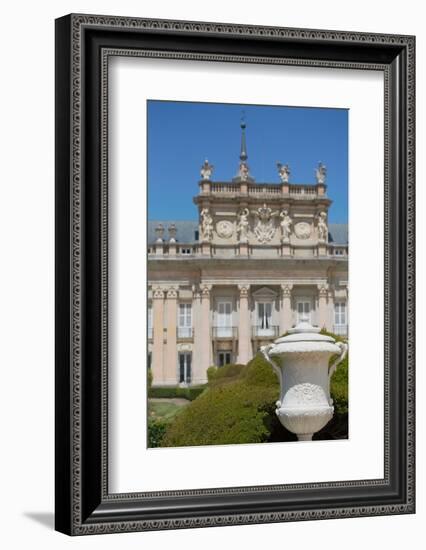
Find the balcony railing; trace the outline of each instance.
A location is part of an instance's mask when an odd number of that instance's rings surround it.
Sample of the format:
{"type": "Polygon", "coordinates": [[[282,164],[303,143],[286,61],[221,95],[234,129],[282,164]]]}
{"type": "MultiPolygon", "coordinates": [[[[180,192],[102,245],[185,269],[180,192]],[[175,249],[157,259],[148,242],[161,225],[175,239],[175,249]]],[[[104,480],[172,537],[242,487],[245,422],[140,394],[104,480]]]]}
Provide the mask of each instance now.
{"type": "Polygon", "coordinates": [[[193,328],[191,327],[177,327],[177,338],[180,339],[193,339],[193,328]]]}
{"type": "Polygon", "coordinates": [[[236,183],[224,182],[203,182],[203,187],[200,195],[210,194],[217,195],[223,195],[230,197],[241,195],[242,193],[247,194],[252,197],[265,198],[272,198],[281,195],[304,199],[311,199],[320,195],[326,197],[325,186],[317,184],[295,184],[263,183],[259,182],[255,183],[249,183],[246,187],[243,193],[241,182],[236,183]]]}
{"type": "Polygon", "coordinates": [[[282,190],[280,185],[269,185],[266,184],[262,185],[258,185],[249,187],[248,192],[250,196],[274,196],[282,194],[282,190]]]}
{"type": "Polygon", "coordinates": [[[273,326],[267,327],[267,328],[259,326],[253,326],[252,329],[252,337],[262,339],[275,338],[279,336],[279,326],[273,326]]]}
{"type": "Polygon", "coordinates": [[[289,185],[289,194],[296,197],[301,198],[312,198],[312,196],[316,196],[318,194],[317,187],[318,186],[312,185],[289,185]]]}
{"type": "Polygon", "coordinates": [[[348,326],[346,325],[333,325],[333,330],[334,334],[343,336],[347,336],[348,332],[348,326]]]}
{"type": "Polygon", "coordinates": [[[216,340],[221,339],[236,339],[238,335],[238,331],[237,327],[221,327],[216,326],[212,327],[212,338],[216,340]]]}

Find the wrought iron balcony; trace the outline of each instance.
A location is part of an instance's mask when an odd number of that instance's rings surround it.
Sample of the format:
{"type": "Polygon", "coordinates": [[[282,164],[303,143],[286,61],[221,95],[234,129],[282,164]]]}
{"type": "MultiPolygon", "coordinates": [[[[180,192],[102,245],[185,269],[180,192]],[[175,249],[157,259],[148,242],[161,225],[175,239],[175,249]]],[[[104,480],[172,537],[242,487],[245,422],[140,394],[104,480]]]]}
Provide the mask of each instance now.
{"type": "Polygon", "coordinates": [[[252,326],[252,337],[258,339],[274,339],[278,337],[279,335],[279,326],[272,325],[268,327],[254,326],[252,326]]]}
{"type": "Polygon", "coordinates": [[[213,326],[212,329],[212,338],[216,340],[224,340],[228,339],[230,340],[237,339],[238,335],[238,331],[237,327],[227,327],[213,326]]]}

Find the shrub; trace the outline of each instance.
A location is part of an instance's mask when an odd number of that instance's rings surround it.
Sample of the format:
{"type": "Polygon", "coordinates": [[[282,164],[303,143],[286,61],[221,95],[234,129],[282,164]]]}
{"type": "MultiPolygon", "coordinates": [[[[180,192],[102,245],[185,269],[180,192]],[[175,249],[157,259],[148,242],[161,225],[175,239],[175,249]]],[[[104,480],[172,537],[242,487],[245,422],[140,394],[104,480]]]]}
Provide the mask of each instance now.
{"type": "Polygon", "coordinates": [[[207,390],[185,409],[168,427],[163,442],[163,446],[207,445],[217,444],[257,443],[267,441],[270,434],[271,424],[271,408],[279,396],[279,387],[277,379],[271,367],[262,357],[258,356],[246,365],[229,365],[218,370],[207,390]]]}
{"type": "Polygon", "coordinates": [[[279,393],[279,381],[274,371],[270,365],[262,355],[258,352],[247,364],[246,368],[241,374],[247,385],[253,385],[270,387],[274,387],[279,393]]]}
{"type": "Polygon", "coordinates": [[[147,381],[148,391],[152,386],[153,378],[152,369],[148,369],[147,374],[147,381]]]}
{"type": "Polygon", "coordinates": [[[166,431],[167,425],[167,421],[157,420],[148,420],[148,448],[161,447],[162,445],[162,441],[164,437],[166,431]]]}
{"type": "Polygon", "coordinates": [[[229,364],[222,367],[210,367],[208,371],[210,370],[210,378],[208,373],[208,383],[209,387],[213,387],[217,385],[231,382],[239,378],[241,373],[246,366],[242,364],[229,364]],[[216,369],[214,371],[210,369],[216,369]]]}
{"type": "Polygon", "coordinates": [[[210,383],[216,376],[218,369],[218,367],[214,366],[212,366],[207,369],[207,375],[208,383],[210,383]]]}
{"type": "Polygon", "coordinates": [[[190,387],[153,387],[149,388],[148,393],[148,397],[153,398],[183,398],[192,401],[198,397],[205,389],[206,386],[192,386],[190,387]]]}

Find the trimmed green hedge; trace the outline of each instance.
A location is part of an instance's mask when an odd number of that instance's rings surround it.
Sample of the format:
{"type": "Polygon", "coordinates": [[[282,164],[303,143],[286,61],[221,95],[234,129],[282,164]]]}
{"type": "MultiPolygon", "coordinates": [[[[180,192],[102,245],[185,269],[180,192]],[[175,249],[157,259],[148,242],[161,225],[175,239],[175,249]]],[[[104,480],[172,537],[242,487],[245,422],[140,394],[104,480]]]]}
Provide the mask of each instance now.
{"type": "Polygon", "coordinates": [[[242,372],[246,367],[246,365],[240,364],[229,364],[222,367],[211,366],[207,371],[208,381],[209,388],[226,383],[234,381],[240,377],[242,372]]]}
{"type": "Polygon", "coordinates": [[[210,377],[209,388],[192,403],[168,426],[162,444],[164,446],[213,445],[243,443],[256,443],[267,441],[271,431],[271,407],[277,399],[279,394],[279,386],[277,378],[269,364],[261,356],[257,356],[245,366],[239,365],[229,365],[218,369],[216,376],[210,377]]]}
{"type": "Polygon", "coordinates": [[[192,401],[198,397],[205,390],[206,386],[194,386],[185,388],[181,387],[150,387],[148,390],[148,398],[184,398],[192,401]]]}
{"type": "Polygon", "coordinates": [[[168,425],[167,421],[161,420],[148,420],[148,448],[160,447],[162,446],[162,442],[168,425]]]}

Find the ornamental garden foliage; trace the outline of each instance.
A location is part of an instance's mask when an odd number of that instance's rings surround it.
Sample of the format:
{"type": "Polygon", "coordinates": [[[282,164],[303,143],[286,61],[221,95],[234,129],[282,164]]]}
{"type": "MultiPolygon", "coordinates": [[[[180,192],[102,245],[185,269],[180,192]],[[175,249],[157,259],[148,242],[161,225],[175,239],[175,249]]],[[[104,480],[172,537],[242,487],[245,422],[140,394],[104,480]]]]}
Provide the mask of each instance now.
{"type": "MultiPolygon", "coordinates": [[[[279,383],[276,375],[271,367],[259,353],[247,365],[233,364],[219,368],[213,367],[208,369],[208,384],[202,391],[198,388],[198,396],[169,422],[164,423],[160,426],[156,425],[148,426],[149,446],[157,446],[168,447],[292,441],[297,439],[295,435],[287,431],[280,423],[275,414],[275,403],[279,397],[279,383]]],[[[348,437],[348,355],[338,367],[331,380],[331,394],[335,408],[334,417],[322,430],[314,435],[314,439],[343,439],[348,437]]],[[[338,335],[330,334],[337,340],[343,340],[338,335]]],[[[331,357],[330,365],[336,358],[331,357]]]]}

